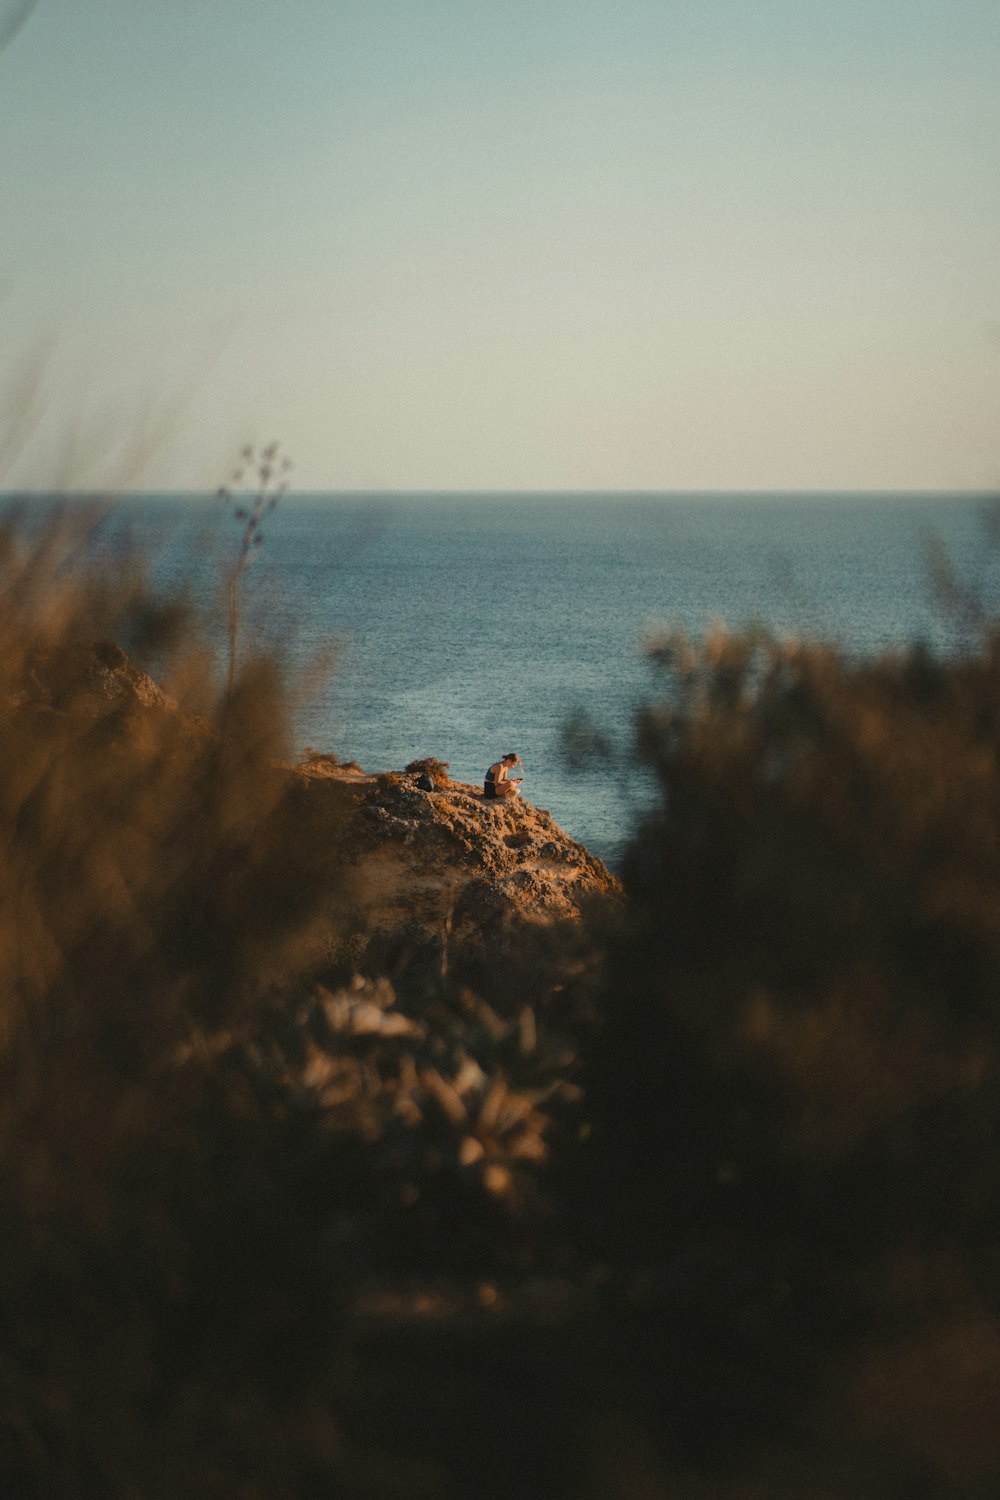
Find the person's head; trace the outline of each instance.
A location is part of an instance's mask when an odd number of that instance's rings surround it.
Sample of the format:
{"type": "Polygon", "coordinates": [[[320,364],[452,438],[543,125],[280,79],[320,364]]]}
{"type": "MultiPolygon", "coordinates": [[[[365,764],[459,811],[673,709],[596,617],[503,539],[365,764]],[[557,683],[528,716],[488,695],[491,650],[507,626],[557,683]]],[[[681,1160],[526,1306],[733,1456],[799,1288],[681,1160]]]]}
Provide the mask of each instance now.
{"type": "Polygon", "coordinates": [[[519,764],[519,756],[515,753],[507,753],[502,756],[502,761],[508,765],[514,765],[519,764]]]}

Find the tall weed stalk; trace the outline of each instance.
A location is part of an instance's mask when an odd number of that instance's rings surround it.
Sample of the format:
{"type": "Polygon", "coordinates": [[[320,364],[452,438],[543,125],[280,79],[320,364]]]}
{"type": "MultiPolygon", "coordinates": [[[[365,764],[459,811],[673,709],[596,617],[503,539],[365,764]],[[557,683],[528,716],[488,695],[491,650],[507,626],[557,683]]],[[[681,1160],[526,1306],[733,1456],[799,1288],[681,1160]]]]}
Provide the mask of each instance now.
{"type": "Polygon", "coordinates": [[[233,516],[242,528],[237,558],[227,581],[228,663],[228,688],[231,695],[236,683],[239,629],[241,614],[243,577],[265,540],[263,525],[266,518],[273,513],[288,487],[287,477],[292,467],[291,459],[280,453],[280,444],[273,442],[258,450],[247,444],[241,451],[240,462],[230,477],[229,483],[218,488],[217,496],[231,504],[233,516]]]}

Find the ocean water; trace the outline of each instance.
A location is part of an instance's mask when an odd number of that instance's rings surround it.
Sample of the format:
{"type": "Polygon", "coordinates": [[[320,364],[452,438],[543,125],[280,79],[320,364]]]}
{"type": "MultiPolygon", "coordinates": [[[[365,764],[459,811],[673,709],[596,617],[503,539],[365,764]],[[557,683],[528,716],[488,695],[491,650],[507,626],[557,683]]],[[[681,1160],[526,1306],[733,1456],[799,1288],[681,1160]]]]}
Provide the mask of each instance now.
{"type": "MultiPolygon", "coordinates": [[[[520,752],[528,800],[549,809],[564,828],[614,865],[650,788],[639,772],[569,771],[561,745],[566,721],[581,708],[627,746],[634,708],[657,689],[643,645],[658,628],[679,626],[698,636],[716,618],[734,627],[758,620],[778,631],[837,640],[850,652],[877,653],[922,638],[944,651],[959,643],[929,584],[928,547],[933,537],[945,544],[958,572],[992,599],[1000,597],[998,551],[989,540],[984,496],[790,495],[289,495],[269,518],[262,547],[244,578],[245,638],[283,646],[295,670],[305,672],[333,648],[337,667],[306,696],[295,727],[298,746],[331,751],[373,770],[400,768],[411,759],[432,755],[449,762],[453,776],[474,782],[503,751],[520,752]]],[[[204,602],[214,598],[238,548],[240,526],[217,498],[131,497],[118,510],[155,551],[157,578],[169,590],[191,580],[204,602]]]]}

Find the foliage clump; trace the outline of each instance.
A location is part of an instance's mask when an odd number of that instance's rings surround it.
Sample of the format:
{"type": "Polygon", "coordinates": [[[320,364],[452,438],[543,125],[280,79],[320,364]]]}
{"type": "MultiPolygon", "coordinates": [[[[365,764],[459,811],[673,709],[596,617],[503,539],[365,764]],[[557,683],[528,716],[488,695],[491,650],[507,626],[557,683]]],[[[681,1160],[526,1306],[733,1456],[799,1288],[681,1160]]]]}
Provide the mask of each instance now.
{"type": "Polygon", "coordinates": [[[406,772],[413,775],[427,774],[434,782],[436,789],[441,790],[447,790],[451,785],[449,770],[450,763],[433,757],[427,757],[412,761],[405,766],[406,772]]]}
{"type": "Polygon", "coordinates": [[[1000,631],[992,629],[975,652],[942,662],[919,648],[878,660],[852,661],[833,648],[716,631],[701,647],[678,635],[656,646],[664,692],[639,718],[639,750],[659,781],[660,803],[639,828],[626,860],[627,915],[612,941],[599,1036],[592,1047],[588,1104],[600,1249],[618,1268],[645,1361],[649,1430],[670,1430],[669,1462],[754,1466],[765,1452],[788,1467],[763,1494],[787,1494],[793,1453],[809,1452],[811,1493],[983,1495],[1000,1480],[1000,1444],[991,1423],[972,1434],[966,1419],[1000,1371],[995,1205],[1000,1195],[1000,1103],[997,1000],[1000,968],[1000,631]]]}
{"type": "Polygon", "coordinates": [[[402,791],[408,789],[409,785],[403,773],[392,771],[378,773],[374,779],[374,795],[377,800],[393,800],[402,791]]]}
{"type": "Polygon", "coordinates": [[[339,770],[353,772],[360,772],[362,768],[356,760],[342,760],[337,754],[326,751],[321,751],[312,747],[306,747],[301,753],[301,762],[309,771],[333,773],[339,770]]]}

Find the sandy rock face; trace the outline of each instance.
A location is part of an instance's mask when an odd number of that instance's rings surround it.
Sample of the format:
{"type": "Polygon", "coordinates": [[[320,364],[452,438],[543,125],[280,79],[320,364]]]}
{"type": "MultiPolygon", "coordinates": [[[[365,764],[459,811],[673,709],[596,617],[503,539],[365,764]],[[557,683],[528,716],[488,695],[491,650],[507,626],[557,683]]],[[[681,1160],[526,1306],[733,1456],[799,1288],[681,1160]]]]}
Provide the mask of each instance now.
{"type": "Polygon", "coordinates": [[[124,652],[113,643],[103,642],[95,645],[88,668],[88,682],[92,691],[105,700],[129,706],[135,705],[147,709],[176,709],[176,704],[149,675],[134,667],[124,652]]]}
{"type": "Polygon", "coordinates": [[[415,776],[402,773],[375,775],[315,761],[298,772],[307,782],[309,798],[350,796],[351,810],[341,847],[353,865],[352,897],[358,929],[398,932],[408,926],[459,944],[472,940],[494,942],[512,934],[519,926],[576,919],[589,901],[618,892],[619,884],[603,863],[561,829],[548,812],[521,800],[489,801],[471,784],[452,782],[445,790],[420,791],[415,776]]]}

